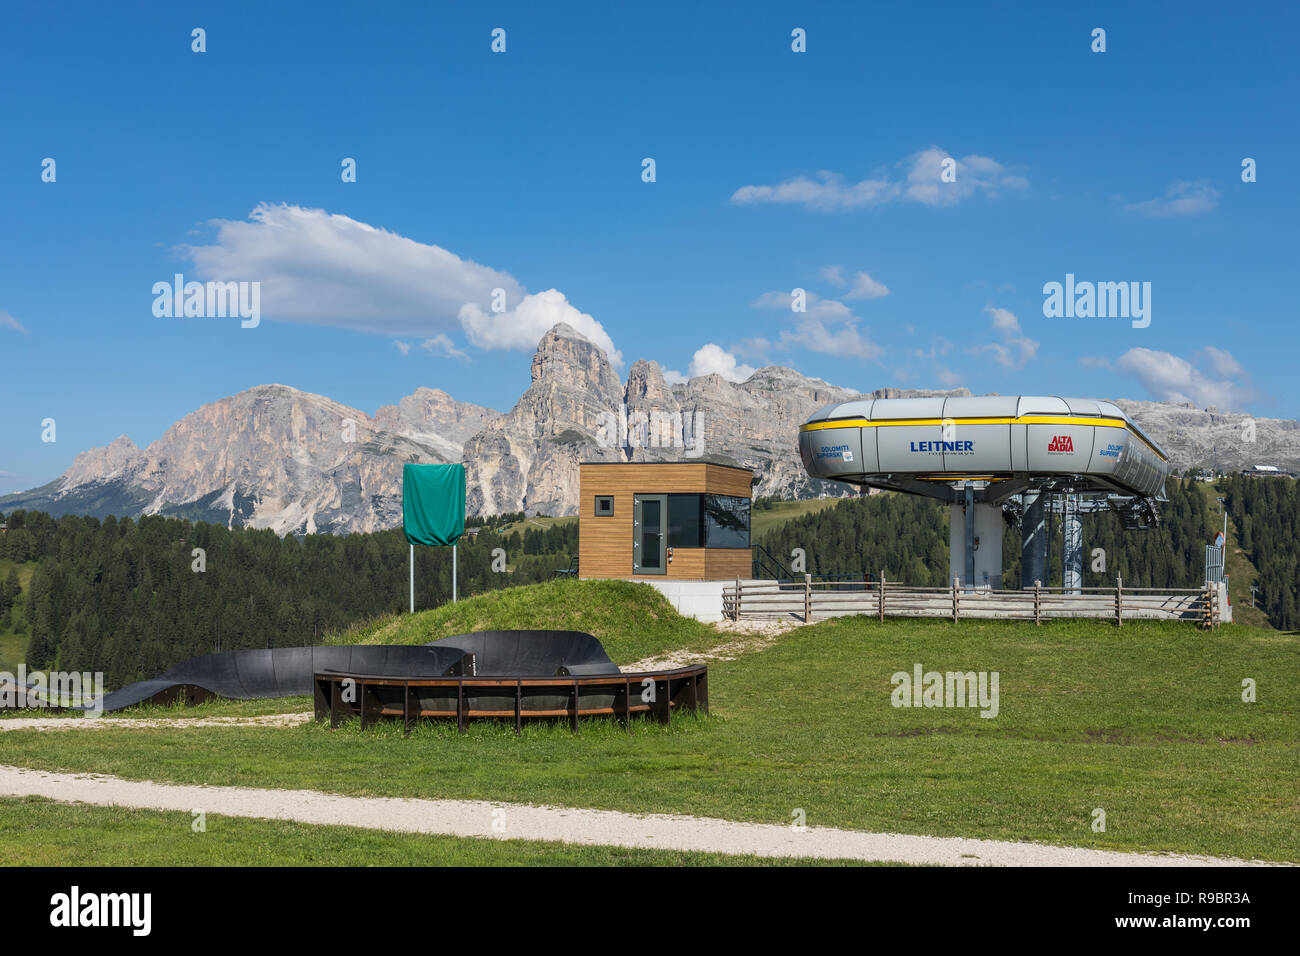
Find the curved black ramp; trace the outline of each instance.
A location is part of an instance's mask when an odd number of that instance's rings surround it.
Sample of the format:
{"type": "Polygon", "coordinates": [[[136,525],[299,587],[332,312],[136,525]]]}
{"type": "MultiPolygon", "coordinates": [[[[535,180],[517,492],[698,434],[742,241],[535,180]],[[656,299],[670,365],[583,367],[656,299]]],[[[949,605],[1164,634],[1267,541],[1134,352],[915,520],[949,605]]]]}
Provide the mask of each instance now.
{"type": "Polygon", "coordinates": [[[231,699],[253,699],[311,695],[313,673],[329,671],[414,677],[440,676],[460,661],[465,652],[450,646],[412,646],[330,646],[263,649],[227,652],[200,656],[174,666],[157,678],[131,684],[104,696],[102,710],[115,711],[145,702],[168,703],[187,688],[198,688],[211,695],[231,699]]]}
{"type": "Polygon", "coordinates": [[[478,632],[453,636],[425,645],[434,648],[458,648],[464,653],[475,655],[477,675],[512,676],[552,676],[563,673],[579,676],[621,673],[619,669],[609,657],[600,641],[589,633],[567,630],[505,630],[478,632]]]}

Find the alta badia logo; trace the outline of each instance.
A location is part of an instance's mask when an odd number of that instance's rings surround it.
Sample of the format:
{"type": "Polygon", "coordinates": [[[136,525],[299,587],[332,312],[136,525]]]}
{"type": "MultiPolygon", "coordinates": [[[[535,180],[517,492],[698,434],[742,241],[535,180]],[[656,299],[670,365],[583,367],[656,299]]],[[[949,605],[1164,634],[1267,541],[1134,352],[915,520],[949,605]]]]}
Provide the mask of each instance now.
{"type": "Polygon", "coordinates": [[[1071,435],[1059,435],[1052,438],[1048,445],[1047,449],[1048,453],[1074,453],[1074,448],[1071,435]]]}

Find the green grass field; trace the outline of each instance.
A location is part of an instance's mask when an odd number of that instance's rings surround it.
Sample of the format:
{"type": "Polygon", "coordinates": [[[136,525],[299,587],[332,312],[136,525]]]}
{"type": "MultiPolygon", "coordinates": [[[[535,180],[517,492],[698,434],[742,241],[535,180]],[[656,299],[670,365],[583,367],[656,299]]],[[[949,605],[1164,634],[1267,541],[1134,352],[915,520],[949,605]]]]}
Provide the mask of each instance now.
{"type": "MultiPolygon", "coordinates": [[[[1121,850],[1168,850],[1300,862],[1300,645],[1294,637],[1237,625],[1206,633],[1185,624],[1072,622],[961,622],[845,618],[794,630],[768,649],[710,665],[711,717],[676,715],[668,726],[584,721],[577,737],[560,725],[529,724],[520,738],[500,723],[474,723],[463,738],[448,724],[427,724],[405,739],[395,723],[362,733],[353,725],[332,732],[317,723],[294,728],[102,729],[91,732],[4,732],[5,764],[188,783],[318,789],[342,794],[465,798],[702,815],[785,824],[799,808],[810,825],[1049,842],[1121,850]],[[975,709],[893,708],[890,675],[920,662],[926,670],[999,671],[1000,714],[984,720],[975,709]],[[1244,678],[1257,682],[1258,703],[1241,702],[1244,678]],[[1106,811],[1107,832],[1091,832],[1093,808],[1106,811]]],[[[481,627],[547,626],[591,630],[622,664],[676,643],[702,649],[722,638],[704,625],[678,618],[647,585],[563,581],[493,594],[341,636],[347,640],[418,640],[481,627]]],[[[301,710],[302,701],[257,703],[301,710]]]]}
{"type": "MultiPolygon", "coordinates": [[[[30,636],[24,631],[14,631],[10,618],[0,619],[0,670],[14,672],[24,660],[30,636]]],[[[24,595],[29,591],[32,574],[36,567],[36,562],[17,563],[9,559],[0,559],[0,580],[4,579],[13,568],[17,567],[20,586],[24,595]]]]}
{"type": "Polygon", "coordinates": [[[788,521],[832,507],[844,500],[843,498],[827,498],[774,502],[770,508],[751,510],[751,539],[757,541],[762,534],[788,521]]]}
{"type": "Polygon", "coordinates": [[[510,522],[500,525],[488,525],[494,529],[501,528],[503,536],[517,532],[522,536],[529,530],[545,531],[555,527],[578,522],[577,516],[560,517],[534,516],[518,521],[510,522]]]}
{"type": "Polygon", "coordinates": [[[202,832],[193,832],[191,814],[63,804],[39,798],[0,798],[0,829],[7,837],[0,845],[0,866],[163,866],[186,865],[239,866],[736,866],[838,865],[844,861],[797,861],[788,859],[569,845],[532,841],[389,833],[353,827],[319,826],[207,814],[202,832]]]}

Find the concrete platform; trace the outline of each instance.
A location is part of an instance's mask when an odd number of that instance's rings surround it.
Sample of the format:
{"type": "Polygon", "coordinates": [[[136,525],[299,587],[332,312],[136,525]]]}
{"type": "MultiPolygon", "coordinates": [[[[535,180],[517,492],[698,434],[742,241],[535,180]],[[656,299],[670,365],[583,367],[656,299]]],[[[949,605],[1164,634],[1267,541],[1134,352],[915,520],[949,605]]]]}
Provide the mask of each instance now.
{"type": "Polygon", "coordinates": [[[642,583],[650,584],[662,593],[679,613],[701,621],[710,622],[723,620],[723,589],[729,585],[734,587],[735,580],[703,581],[686,581],[664,580],[660,581],[637,579],[642,583]]]}

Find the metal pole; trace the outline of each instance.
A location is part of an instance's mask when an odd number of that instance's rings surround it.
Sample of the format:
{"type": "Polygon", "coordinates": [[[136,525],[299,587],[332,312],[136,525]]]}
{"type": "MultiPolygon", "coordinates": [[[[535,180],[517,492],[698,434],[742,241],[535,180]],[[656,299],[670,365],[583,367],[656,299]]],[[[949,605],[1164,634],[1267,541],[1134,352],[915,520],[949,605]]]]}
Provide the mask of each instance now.
{"type": "Polygon", "coordinates": [[[972,483],[967,482],[965,488],[965,563],[966,585],[968,589],[973,587],[975,578],[974,565],[974,524],[975,520],[974,507],[974,488],[972,483]]]}
{"type": "Polygon", "coordinates": [[[1081,594],[1083,565],[1081,518],[1078,505],[1078,500],[1075,495],[1067,493],[1062,498],[1062,513],[1063,545],[1062,560],[1064,593],[1081,594]]]}
{"type": "Polygon", "coordinates": [[[457,545],[453,543],[453,556],[452,579],[452,598],[453,602],[457,602],[457,545]]]}
{"type": "Polygon", "coordinates": [[[414,614],[414,547],[412,543],[410,547],[410,613],[414,614]]]}
{"type": "Polygon", "coordinates": [[[1023,496],[1024,508],[1021,527],[1022,543],[1021,566],[1021,588],[1031,588],[1047,578],[1047,568],[1049,541],[1048,536],[1047,493],[1027,492],[1023,496]]]}

